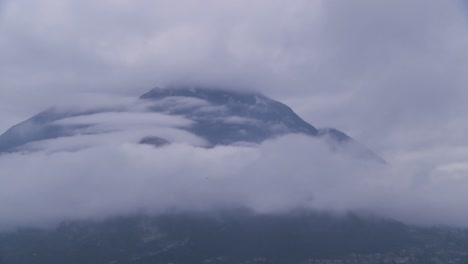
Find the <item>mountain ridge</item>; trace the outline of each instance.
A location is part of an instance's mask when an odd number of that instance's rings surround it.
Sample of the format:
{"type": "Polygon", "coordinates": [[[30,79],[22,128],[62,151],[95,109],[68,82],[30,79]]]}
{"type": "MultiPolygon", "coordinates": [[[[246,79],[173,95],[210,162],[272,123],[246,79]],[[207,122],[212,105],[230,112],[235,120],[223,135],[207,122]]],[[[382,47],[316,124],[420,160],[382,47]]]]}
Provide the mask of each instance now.
{"type": "MultiPolygon", "coordinates": [[[[319,129],[305,121],[287,105],[256,92],[244,92],[198,87],[182,87],[162,88],[156,87],[139,97],[137,104],[145,105],[144,113],[158,113],[170,116],[179,116],[187,119],[193,123],[181,129],[197,136],[207,142],[205,147],[213,147],[219,145],[229,145],[242,142],[258,144],[266,140],[288,134],[297,133],[319,138],[324,138],[334,149],[346,144],[352,144],[357,146],[357,155],[382,161],[382,159],[365,147],[358,143],[345,133],[335,128],[327,128],[319,129]]],[[[0,152],[12,152],[24,150],[28,144],[41,141],[90,133],[101,133],[92,130],[93,126],[92,122],[87,123],[63,124],[59,121],[79,117],[85,118],[101,113],[116,113],[128,111],[128,109],[108,108],[98,108],[76,111],[63,111],[50,109],[42,112],[12,127],[0,136],[0,152]]],[[[142,143],[149,142],[143,138],[160,138],[164,144],[168,144],[172,141],[160,135],[148,134],[142,136],[137,142],[142,143]]]]}

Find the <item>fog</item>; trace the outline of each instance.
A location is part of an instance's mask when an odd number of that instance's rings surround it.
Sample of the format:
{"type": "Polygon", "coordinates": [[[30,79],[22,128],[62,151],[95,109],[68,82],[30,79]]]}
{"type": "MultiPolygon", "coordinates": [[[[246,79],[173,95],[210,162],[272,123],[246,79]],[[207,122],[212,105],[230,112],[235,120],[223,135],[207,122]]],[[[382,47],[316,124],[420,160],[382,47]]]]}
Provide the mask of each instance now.
{"type": "MultiPolygon", "coordinates": [[[[299,134],[291,134],[268,140],[260,144],[240,144],[207,148],[205,140],[185,130],[193,121],[180,116],[146,112],[132,104],[125,109],[57,119],[53,124],[70,125],[88,124],[75,135],[27,143],[16,151],[0,155],[0,228],[7,229],[24,226],[49,227],[66,220],[95,219],[138,213],[160,214],[168,212],[205,211],[234,208],[247,208],[259,213],[286,213],[298,209],[326,211],[338,214],[356,212],[390,218],[412,224],[433,225],[441,224],[463,226],[468,225],[468,210],[464,210],[465,192],[468,183],[464,177],[467,167],[464,163],[452,164],[431,168],[419,160],[431,162],[430,157],[412,158],[393,164],[385,164],[377,160],[355,155],[358,151],[355,144],[343,143],[330,145],[327,140],[299,134]],[[173,143],[158,148],[138,143],[146,135],[157,135],[173,143]]],[[[201,107],[207,107],[206,102],[194,100],[201,107]]]]}
{"type": "Polygon", "coordinates": [[[83,136],[40,142],[47,147],[44,151],[8,154],[1,157],[1,224],[5,226],[14,225],[45,225],[68,219],[93,219],[128,213],[205,210],[224,208],[246,207],[258,212],[286,212],[293,209],[306,208],[345,212],[349,210],[372,210],[394,202],[388,201],[387,192],[399,192],[405,186],[393,186],[392,179],[385,175],[385,164],[356,159],[339,152],[333,152],[325,142],[305,136],[292,135],[265,142],[258,146],[222,146],[211,148],[196,147],[186,143],[177,143],[159,148],[127,142],[123,138],[132,140],[132,136],[123,137],[112,133],[94,137],[92,143],[83,136]]]}
{"type": "MultiPolygon", "coordinates": [[[[265,142],[258,146],[230,146],[202,149],[205,141],[177,127],[190,125],[189,119],[157,116],[158,121],[146,122],[155,117],[137,112],[92,116],[100,135],[86,135],[34,143],[26,147],[34,151],[0,155],[0,226],[43,225],[71,218],[103,217],[137,211],[163,211],[175,208],[203,210],[214,207],[245,206],[261,212],[284,211],[299,207],[337,211],[365,211],[411,223],[468,225],[468,212],[465,208],[468,166],[468,106],[468,35],[467,6],[465,1],[445,1],[407,0],[385,1],[360,0],[349,2],[330,0],[303,1],[299,0],[217,1],[208,0],[150,1],[2,0],[0,7],[0,132],[51,106],[78,108],[105,107],[132,104],[138,96],[155,86],[194,84],[233,90],[258,91],[288,104],[305,120],[318,127],[335,127],[345,132],[383,157],[390,165],[378,166],[331,150],[321,141],[297,135],[292,135],[265,142]],[[157,149],[137,143],[137,139],[150,131],[167,136],[177,143],[157,149]],[[103,133],[117,129],[119,133],[103,133]]],[[[59,122],[81,122],[74,119],[59,122]]]]}

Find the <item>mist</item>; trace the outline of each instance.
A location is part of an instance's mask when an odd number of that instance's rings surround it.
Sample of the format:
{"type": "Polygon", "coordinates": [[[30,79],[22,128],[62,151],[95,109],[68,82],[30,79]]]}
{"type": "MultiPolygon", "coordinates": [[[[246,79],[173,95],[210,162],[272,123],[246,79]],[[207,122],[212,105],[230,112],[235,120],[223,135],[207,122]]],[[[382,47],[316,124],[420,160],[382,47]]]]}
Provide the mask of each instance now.
{"type": "Polygon", "coordinates": [[[358,212],[385,217],[413,224],[434,225],[441,224],[467,226],[468,212],[462,205],[466,199],[466,181],[462,175],[466,168],[462,164],[436,168],[432,170],[421,170],[422,165],[413,162],[392,164],[386,164],[353,156],[353,145],[345,145],[338,150],[332,148],[325,140],[297,134],[287,135],[255,145],[217,146],[213,148],[204,148],[204,140],[180,128],[191,124],[182,118],[160,114],[126,113],[91,114],[88,118],[82,117],[66,118],[55,122],[70,124],[93,120],[98,124],[91,129],[94,134],[85,134],[28,143],[20,152],[1,154],[0,159],[0,216],[0,227],[7,229],[24,226],[51,226],[65,220],[88,219],[102,219],[115,216],[142,213],[158,214],[174,211],[205,211],[234,208],[247,208],[259,213],[286,213],[296,209],[317,210],[337,213],[358,212]],[[161,135],[169,138],[174,143],[158,148],[148,145],[138,144],[138,140],[149,133],[161,135]]]}
{"type": "MultiPolygon", "coordinates": [[[[390,164],[383,166],[366,162],[332,150],[322,141],[298,135],[291,135],[271,140],[255,146],[222,146],[204,149],[204,140],[182,130],[179,126],[190,126],[188,119],[163,116],[157,118],[134,109],[124,115],[116,113],[92,117],[99,135],[84,135],[29,144],[25,151],[0,155],[0,226],[5,228],[29,225],[48,225],[68,219],[98,218],[144,211],[156,213],[171,210],[206,210],[222,207],[247,207],[258,212],[283,212],[297,208],[342,212],[362,211],[410,223],[430,225],[440,224],[468,226],[468,212],[465,208],[468,165],[467,87],[468,45],[467,7],[464,1],[443,1],[403,0],[380,2],[361,0],[351,2],[333,1],[270,1],[146,1],[5,0],[0,5],[0,132],[51,106],[86,109],[94,107],[112,107],[133,104],[140,95],[155,86],[198,85],[241,91],[257,91],[288,104],[305,120],[318,127],[335,127],[345,132],[383,157],[390,164]],[[158,149],[137,143],[140,137],[150,132],[164,135],[176,143],[158,149]]],[[[81,122],[74,119],[59,122],[81,122]]]]}

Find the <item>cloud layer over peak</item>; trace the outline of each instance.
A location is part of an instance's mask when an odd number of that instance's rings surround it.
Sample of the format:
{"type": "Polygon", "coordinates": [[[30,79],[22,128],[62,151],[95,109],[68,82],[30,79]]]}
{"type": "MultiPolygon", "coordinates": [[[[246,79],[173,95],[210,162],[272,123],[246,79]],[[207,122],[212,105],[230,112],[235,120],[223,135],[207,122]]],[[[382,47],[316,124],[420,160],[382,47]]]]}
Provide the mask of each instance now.
{"type": "MultiPolygon", "coordinates": [[[[364,209],[404,220],[429,223],[467,224],[464,207],[468,158],[467,122],[468,80],[468,27],[466,2],[461,0],[449,1],[404,0],[387,1],[291,0],[225,1],[203,0],[136,0],[101,1],[81,0],[2,0],[0,6],[0,129],[4,131],[13,125],[49,107],[57,104],[75,109],[129,105],[140,95],[156,85],[166,86],[185,84],[262,92],[291,106],[305,120],[318,127],[335,127],[346,132],[384,157],[393,166],[376,169],[355,162],[343,160],[314,140],[291,136],[267,142],[257,146],[236,146],[205,149],[191,146],[203,144],[202,140],[174,127],[188,120],[158,118],[166,128],[157,131],[177,138],[179,143],[158,149],[136,143],[140,135],[132,129],[146,122],[148,115],[139,112],[96,115],[86,120],[72,119],[59,122],[99,122],[92,129],[120,131],[103,135],[83,135],[31,144],[29,148],[43,151],[0,155],[0,205],[0,223],[25,223],[91,215],[98,211],[113,213],[144,207],[151,201],[157,200],[153,209],[174,206],[199,207],[238,202],[263,210],[287,208],[291,205],[311,205],[315,208],[364,209]],[[204,181],[200,175],[214,176],[206,186],[197,184],[204,181]],[[115,173],[115,186],[106,184],[115,173]],[[280,176],[288,168],[290,177],[280,176]],[[199,172],[190,179],[188,171],[199,172]],[[124,178],[124,174],[133,176],[134,181],[124,178]],[[187,190],[191,183],[199,189],[187,190]],[[44,211],[48,207],[55,207],[56,211],[44,211]],[[181,161],[188,163],[182,172],[181,161]],[[177,187],[176,181],[188,183],[177,187]]],[[[233,117],[227,122],[250,122],[233,117]]]]}

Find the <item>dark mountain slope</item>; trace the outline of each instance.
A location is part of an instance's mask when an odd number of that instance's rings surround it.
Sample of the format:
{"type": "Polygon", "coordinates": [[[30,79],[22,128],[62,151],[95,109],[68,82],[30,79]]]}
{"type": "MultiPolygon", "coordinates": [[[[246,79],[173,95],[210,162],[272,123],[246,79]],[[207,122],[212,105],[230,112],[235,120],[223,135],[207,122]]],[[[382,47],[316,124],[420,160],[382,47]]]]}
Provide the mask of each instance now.
{"type": "MultiPolygon", "coordinates": [[[[240,92],[200,88],[181,88],[168,89],[155,88],[141,96],[137,104],[144,113],[160,113],[171,116],[179,116],[191,121],[191,126],[178,127],[203,139],[207,142],[207,146],[226,145],[240,143],[260,143],[265,140],[292,133],[300,133],[315,137],[324,137],[334,149],[346,145],[352,145],[356,155],[382,161],[376,155],[341,131],[334,129],[318,129],[302,119],[288,106],[258,93],[240,92]]],[[[0,153],[22,150],[31,143],[43,140],[86,134],[98,134],[104,132],[92,129],[93,123],[65,123],[60,121],[78,117],[84,118],[103,113],[125,113],[131,110],[122,107],[104,108],[67,111],[52,109],[42,112],[23,122],[14,126],[0,136],[0,153]]],[[[145,143],[144,138],[159,138],[167,140],[159,135],[148,134],[136,142],[145,143]]]]}

